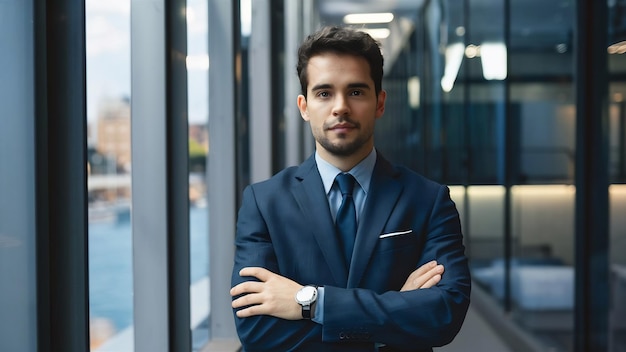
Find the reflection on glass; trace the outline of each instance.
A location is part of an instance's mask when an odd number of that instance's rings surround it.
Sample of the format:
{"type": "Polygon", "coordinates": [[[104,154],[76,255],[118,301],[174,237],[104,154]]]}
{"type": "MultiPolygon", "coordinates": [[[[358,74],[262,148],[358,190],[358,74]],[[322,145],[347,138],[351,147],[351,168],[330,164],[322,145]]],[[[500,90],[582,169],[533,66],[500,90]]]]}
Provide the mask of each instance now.
{"type": "Polygon", "coordinates": [[[130,70],[130,0],[116,0],[108,1],[86,0],[85,7],[86,13],[88,154],[89,278],[90,293],[90,338],[92,351],[133,351],[132,325],[133,321],[132,238],[130,218],[131,188],[130,70]]]}
{"type": "Polygon", "coordinates": [[[573,2],[566,1],[546,7],[529,6],[524,1],[512,1],[509,28],[511,32],[510,49],[510,86],[509,117],[514,130],[510,147],[515,151],[512,161],[515,184],[511,190],[511,244],[510,275],[512,320],[547,349],[557,351],[572,351],[574,320],[574,282],[575,194],[574,182],[576,114],[573,81],[573,62],[574,52],[569,44],[573,18],[573,2]],[[539,28],[536,21],[540,18],[555,24],[551,30],[539,28]],[[524,28],[533,28],[535,31],[524,32],[524,28]]]}
{"type": "MultiPolygon", "coordinates": [[[[575,188],[570,185],[518,185],[512,187],[512,234],[514,250],[510,264],[511,296],[513,311],[512,317],[514,322],[532,334],[543,346],[550,346],[555,351],[570,350],[572,338],[574,295],[574,259],[571,239],[574,233],[574,210],[575,188]]],[[[505,275],[502,235],[503,219],[504,188],[500,186],[470,186],[468,190],[470,209],[471,238],[469,250],[472,266],[472,276],[475,283],[499,302],[504,301],[505,275]]],[[[463,194],[462,187],[457,186],[452,193],[459,203],[463,194]]]]}
{"type": "MultiPolygon", "coordinates": [[[[571,44],[574,1],[539,4],[522,0],[513,0],[506,8],[503,3],[460,2],[446,1],[448,11],[443,26],[447,34],[438,38],[438,43],[417,41],[418,50],[412,62],[424,62],[426,69],[421,75],[424,101],[413,116],[415,127],[411,129],[419,134],[414,147],[405,142],[405,151],[424,149],[423,158],[430,162],[420,171],[443,183],[465,185],[451,187],[451,194],[461,215],[475,287],[487,293],[503,310],[507,284],[510,289],[511,311],[508,317],[538,343],[556,351],[570,351],[573,339],[574,267],[574,190],[576,105],[573,95],[573,52],[571,44]],[[507,174],[512,185],[509,194],[504,185],[507,174]],[[432,58],[443,64],[438,73],[432,58]],[[435,85],[428,82],[438,78],[442,80],[435,85]],[[508,245],[511,258],[504,256],[508,245]],[[510,209],[505,206],[510,193],[510,209]]],[[[428,33],[429,28],[419,28],[421,32],[428,33]]]]}
{"type": "Polygon", "coordinates": [[[623,75],[626,70],[626,9],[626,3],[622,1],[608,1],[608,11],[609,15],[608,28],[609,45],[607,49],[609,65],[609,170],[609,179],[611,184],[609,188],[609,217],[610,221],[609,228],[610,260],[609,286],[611,290],[609,294],[611,301],[609,305],[609,352],[626,351],[626,299],[626,254],[626,217],[623,216],[626,212],[626,82],[623,75]]]}
{"type": "Polygon", "coordinates": [[[192,347],[194,351],[200,350],[208,340],[209,285],[208,270],[208,216],[206,182],[206,163],[209,150],[208,131],[208,70],[209,66],[208,49],[208,5],[207,0],[187,0],[187,63],[189,127],[189,173],[190,227],[191,310],[192,347]]]}
{"type": "Polygon", "coordinates": [[[626,321],[624,318],[626,315],[626,283],[626,251],[626,217],[622,216],[626,213],[626,184],[612,184],[609,189],[610,221],[609,233],[610,237],[610,272],[609,277],[611,290],[610,295],[611,298],[609,316],[609,337],[610,351],[614,352],[626,350],[626,321]]]}
{"type": "MultiPolygon", "coordinates": [[[[609,176],[611,183],[609,190],[610,222],[609,233],[610,253],[610,272],[609,277],[611,290],[610,295],[611,299],[609,315],[609,337],[610,351],[619,351],[626,350],[626,324],[623,318],[626,314],[626,301],[621,298],[626,297],[626,255],[626,218],[622,215],[626,213],[626,164],[626,105],[623,98],[626,93],[626,84],[622,82],[610,83],[609,92],[610,103],[609,110],[609,176]]],[[[621,56],[615,59],[626,61],[626,57],[621,54],[616,54],[621,56]]]]}

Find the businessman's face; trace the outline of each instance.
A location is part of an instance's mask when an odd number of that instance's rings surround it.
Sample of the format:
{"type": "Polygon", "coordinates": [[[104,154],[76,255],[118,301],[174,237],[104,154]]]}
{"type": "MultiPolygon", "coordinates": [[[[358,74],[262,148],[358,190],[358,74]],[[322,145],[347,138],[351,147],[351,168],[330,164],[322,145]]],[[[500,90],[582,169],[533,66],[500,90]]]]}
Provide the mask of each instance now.
{"type": "Polygon", "coordinates": [[[298,96],[298,105],[303,119],[309,122],[319,153],[336,157],[354,157],[362,159],[372,150],[375,120],[383,115],[386,94],[383,90],[377,95],[374,87],[374,83],[370,75],[370,68],[368,63],[364,58],[349,55],[330,53],[324,53],[310,58],[307,68],[308,79],[307,98],[302,95],[298,96]]]}

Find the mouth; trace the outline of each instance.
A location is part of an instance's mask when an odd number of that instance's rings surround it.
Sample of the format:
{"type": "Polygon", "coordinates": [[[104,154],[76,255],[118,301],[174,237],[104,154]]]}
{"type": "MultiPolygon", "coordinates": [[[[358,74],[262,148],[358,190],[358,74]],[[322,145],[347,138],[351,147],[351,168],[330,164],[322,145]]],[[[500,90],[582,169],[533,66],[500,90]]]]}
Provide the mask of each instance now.
{"type": "Polygon", "coordinates": [[[339,133],[346,133],[356,128],[355,124],[344,122],[333,125],[327,129],[330,131],[333,131],[339,133]]]}

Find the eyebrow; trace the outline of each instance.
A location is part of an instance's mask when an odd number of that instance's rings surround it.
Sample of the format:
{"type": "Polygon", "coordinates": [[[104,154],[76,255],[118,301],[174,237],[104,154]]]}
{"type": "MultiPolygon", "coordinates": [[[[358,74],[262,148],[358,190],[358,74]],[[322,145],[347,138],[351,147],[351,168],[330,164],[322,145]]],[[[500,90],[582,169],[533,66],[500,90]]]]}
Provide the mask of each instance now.
{"type": "MultiPolygon", "coordinates": [[[[348,89],[358,88],[367,89],[371,89],[371,87],[366,83],[360,82],[357,82],[348,84],[348,89]]],[[[318,90],[329,89],[333,87],[333,85],[329,84],[319,84],[312,87],[311,90],[314,91],[318,90]]]]}

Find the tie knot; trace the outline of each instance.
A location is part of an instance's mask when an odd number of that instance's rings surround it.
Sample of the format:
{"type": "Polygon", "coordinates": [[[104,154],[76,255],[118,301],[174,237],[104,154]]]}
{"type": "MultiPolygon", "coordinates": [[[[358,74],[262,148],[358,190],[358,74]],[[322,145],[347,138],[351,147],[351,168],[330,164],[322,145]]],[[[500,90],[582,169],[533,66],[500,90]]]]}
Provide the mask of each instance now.
{"type": "Polygon", "coordinates": [[[343,196],[348,195],[352,195],[353,190],[355,182],[355,179],[351,174],[347,173],[341,173],[336,176],[336,181],[343,196]]]}

